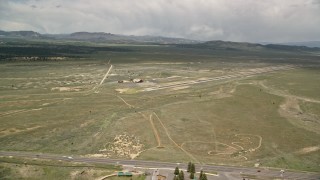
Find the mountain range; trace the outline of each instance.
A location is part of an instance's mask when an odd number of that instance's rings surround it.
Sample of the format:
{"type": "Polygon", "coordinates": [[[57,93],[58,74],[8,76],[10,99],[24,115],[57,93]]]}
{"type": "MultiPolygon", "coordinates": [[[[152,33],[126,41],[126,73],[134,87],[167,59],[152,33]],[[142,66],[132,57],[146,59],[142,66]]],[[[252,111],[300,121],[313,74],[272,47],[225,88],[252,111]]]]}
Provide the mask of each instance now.
{"type": "Polygon", "coordinates": [[[226,50],[244,50],[257,51],[267,49],[289,51],[320,51],[320,41],[293,43],[269,44],[264,44],[241,42],[219,41],[209,41],[205,42],[181,38],[175,38],[156,36],[142,36],[124,35],[120,35],[102,32],[77,32],[69,34],[41,34],[37,32],[31,31],[0,31],[0,38],[17,38],[28,39],[51,40],[61,40],[80,41],[104,43],[134,44],[175,44],[180,47],[187,48],[201,48],[205,49],[226,50]]]}
{"type": "Polygon", "coordinates": [[[300,46],[315,47],[319,47],[320,49],[320,41],[305,41],[303,42],[291,42],[279,43],[277,44],[284,45],[296,46],[300,46]]]}
{"type": "Polygon", "coordinates": [[[96,42],[117,43],[142,43],[165,44],[183,44],[198,43],[199,41],[192,40],[181,38],[175,38],[156,36],[136,36],[120,35],[108,33],[100,32],[77,32],[69,34],[41,34],[37,32],[31,31],[0,31],[0,38],[18,38],[41,39],[63,40],[86,41],[96,42]]]}
{"type": "Polygon", "coordinates": [[[286,51],[305,52],[316,51],[320,51],[320,48],[316,47],[296,46],[289,45],[273,44],[268,44],[264,45],[256,43],[239,42],[221,41],[208,41],[206,42],[194,44],[182,44],[176,45],[183,48],[194,48],[205,49],[218,50],[239,51],[254,51],[271,50],[286,51]]]}

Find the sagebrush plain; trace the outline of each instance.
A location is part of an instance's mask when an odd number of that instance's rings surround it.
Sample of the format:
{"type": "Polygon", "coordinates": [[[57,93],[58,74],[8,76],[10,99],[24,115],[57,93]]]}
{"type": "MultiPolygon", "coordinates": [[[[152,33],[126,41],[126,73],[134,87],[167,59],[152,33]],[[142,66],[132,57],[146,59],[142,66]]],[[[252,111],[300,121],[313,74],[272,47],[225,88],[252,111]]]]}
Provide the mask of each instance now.
{"type": "Polygon", "coordinates": [[[319,172],[320,158],[320,76],[319,55],[315,52],[298,52],[283,50],[239,50],[186,47],[174,45],[118,45],[69,42],[28,42],[20,43],[13,40],[7,40],[1,44],[0,81],[0,151],[26,151],[47,153],[130,159],[138,159],[177,162],[192,162],[208,164],[221,164],[251,166],[258,164],[262,166],[319,172]],[[27,54],[12,49],[28,47],[27,54]],[[134,79],[143,80],[135,84],[134,79]],[[45,52],[41,47],[49,47],[45,52]]]}

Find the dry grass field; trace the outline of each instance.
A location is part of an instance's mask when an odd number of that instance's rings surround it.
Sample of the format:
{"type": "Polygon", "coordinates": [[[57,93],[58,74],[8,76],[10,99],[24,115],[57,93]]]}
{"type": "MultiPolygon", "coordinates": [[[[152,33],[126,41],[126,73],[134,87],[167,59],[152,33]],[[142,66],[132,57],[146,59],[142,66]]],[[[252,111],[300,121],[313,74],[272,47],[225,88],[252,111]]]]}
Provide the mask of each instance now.
{"type": "Polygon", "coordinates": [[[266,166],[319,172],[320,158],[320,69],[302,66],[296,63],[281,63],[246,60],[237,61],[227,56],[226,61],[218,55],[202,51],[189,52],[189,57],[181,52],[173,53],[168,47],[168,52],[162,47],[142,51],[143,47],[134,47],[140,50],[134,54],[120,52],[104,54],[99,52],[87,59],[37,62],[0,62],[0,137],[1,151],[25,151],[80,155],[87,156],[181,162],[190,161],[209,164],[224,164],[254,166],[257,162],[262,166],[266,166]],[[142,79],[143,83],[134,83],[129,79],[142,79]],[[172,61],[169,57],[173,57],[180,60],[172,61]],[[101,61],[102,56],[109,57],[101,61]],[[193,61],[187,61],[188,57],[193,61]]]}

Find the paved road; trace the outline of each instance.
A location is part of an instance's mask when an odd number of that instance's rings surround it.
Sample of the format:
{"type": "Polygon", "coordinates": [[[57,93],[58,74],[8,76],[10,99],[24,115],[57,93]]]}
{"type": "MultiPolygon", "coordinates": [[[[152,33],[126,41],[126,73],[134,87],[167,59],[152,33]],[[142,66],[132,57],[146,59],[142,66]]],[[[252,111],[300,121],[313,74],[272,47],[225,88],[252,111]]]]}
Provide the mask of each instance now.
{"type": "MultiPolygon", "coordinates": [[[[181,164],[166,162],[147,161],[139,160],[123,160],[119,159],[97,158],[92,157],[72,156],[68,156],[53,154],[48,154],[28,152],[16,152],[0,151],[0,156],[10,157],[9,156],[15,157],[30,158],[34,158],[50,160],[61,160],[74,162],[87,163],[98,163],[116,165],[116,164],[121,165],[132,165],[136,167],[163,168],[174,168],[178,165],[180,168],[187,169],[187,164],[181,164]]],[[[206,165],[200,165],[196,164],[197,171],[199,171],[201,167],[205,172],[215,171],[222,175],[220,176],[225,176],[231,174],[239,175],[240,178],[240,173],[245,174],[251,175],[255,175],[261,177],[270,177],[283,179],[316,180],[320,180],[320,173],[300,172],[293,172],[287,171],[281,175],[280,170],[274,169],[268,169],[262,168],[258,169],[262,172],[257,172],[258,168],[238,167],[228,166],[206,165]]],[[[218,176],[217,179],[221,179],[218,176]]]]}

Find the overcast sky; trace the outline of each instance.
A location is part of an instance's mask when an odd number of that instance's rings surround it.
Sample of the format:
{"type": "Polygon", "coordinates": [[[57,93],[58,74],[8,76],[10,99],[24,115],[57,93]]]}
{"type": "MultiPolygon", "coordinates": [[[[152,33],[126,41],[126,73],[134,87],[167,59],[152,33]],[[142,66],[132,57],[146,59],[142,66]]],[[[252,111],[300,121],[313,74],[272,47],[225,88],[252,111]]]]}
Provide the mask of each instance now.
{"type": "Polygon", "coordinates": [[[79,31],[98,32],[108,32],[116,34],[137,35],[152,35],[174,37],[181,37],[190,39],[205,40],[223,40],[257,42],[279,42],[320,40],[320,0],[0,0],[0,30],[31,30],[43,33],[70,33],[79,31]]]}

